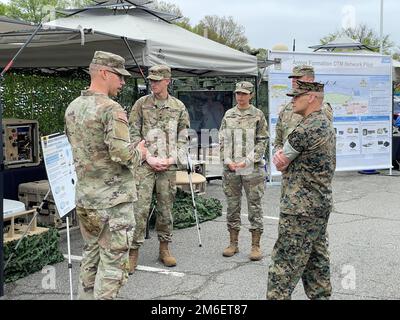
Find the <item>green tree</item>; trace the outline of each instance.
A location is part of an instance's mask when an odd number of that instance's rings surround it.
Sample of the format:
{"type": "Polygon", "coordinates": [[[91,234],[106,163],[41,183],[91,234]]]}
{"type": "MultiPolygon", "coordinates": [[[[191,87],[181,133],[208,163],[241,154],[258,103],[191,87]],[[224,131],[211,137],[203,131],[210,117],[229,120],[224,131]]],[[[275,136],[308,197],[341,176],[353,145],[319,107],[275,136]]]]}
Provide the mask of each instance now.
{"type": "Polygon", "coordinates": [[[23,20],[37,23],[43,20],[54,18],[54,13],[53,9],[60,9],[76,7],[82,7],[89,4],[94,4],[94,2],[90,0],[10,0],[9,4],[6,11],[7,15],[13,18],[17,18],[23,20]]]}
{"type": "MultiPolygon", "coordinates": [[[[325,44],[330,42],[343,35],[350,37],[352,39],[372,48],[376,52],[380,52],[380,42],[381,44],[380,36],[375,33],[375,31],[364,24],[361,24],[353,28],[342,29],[330,34],[324,38],[320,39],[321,44],[325,44]]],[[[389,35],[384,35],[383,40],[383,52],[388,55],[394,44],[389,38],[389,35]]]]}
{"type": "Polygon", "coordinates": [[[192,28],[190,24],[190,20],[188,17],[184,17],[181,10],[178,5],[163,1],[155,0],[150,4],[148,6],[151,8],[158,11],[169,13],[178,17],[174,22],[177,25],[190,31],[192,31],[192,28]]]}
{"type": "Polygon", "coordinates": [[[395,60],[400,61],[400,46],[396,46],[392,51],[392,58],[395,60]]]}
{"type": "Polygon", "coordinates": [[[67,7],[70,8],[82,8],[89,5],[95,5],[96,3],[92,0],[69,0],[65,1],[67,3],[67,7]]]}
{"type": "Polygon", "coordinates": [[[248,41],[244,33],[244,27],[234,21],[233,17],[220,17],[215,15],[211,16],[205,16],[194,28],[190,23],[190,19],[184,16],[178,5],[163,1],[156,0],[147,6],[156,10],[172,14],[180,18],[174,21],[175,24],[190,31],[202,36],[206,35],[210,39],[220,43],[251,54],[256,49],[251,49],[248,45],[248,41]]]}
{"type": "Polygon", "coordinates": [[[2,3],[0,3],[0,16],[5,16],[7,13],[7,5],[6,5],[2,3]]]}
{"type": "Polygon", "coordinates": [[[182,12],[178,5],[163,1],[155,0],[150,4],[148,6],[151,8],[162,12],[166,12],[174,15],[178,17],[183,17],[182,12]]]}
{"type": "Polygon", "coordinates": [[[190,19],[186,17],[184,17],[180,18],[177,22],[176,20],[175,24],[183,28],[192,32],[193,32],[193,29],[190,23],[190,19]]]}
{"type": "Polygon", "coordinates": [[[259,48],[258,50],[257,57],[262,60],[265,60],[267,57],[268,53],[267,49],[263,48],[259,48]]]}
{"type": "Polygon", "coordinates": [[[205,29],[208,34],[208,38],[210,39],[238,50],[244,51],[248,45],[248,40],[244,33],[245,28],[234,20],[232,16],[226,17],[220,17],[216,15],[207,15],[194,27],[193,31],[203,36],[205,29]]]}
{"type": "Polygon", "coordinates": [[[49,14],[49,9],[52,8],[58,7],[58,0],[10,0],[8,14],[11,18],[16,18],[37,23],[42,21],[42,19],[49,14]]]}
{"type": "Polygon", "coordinates": [[[250,48],[252,47],[248,46],[249,45],[245,46],[243,52],[247,53],[251,55],[257,56],[260,59],[265,59],[267,56],[267,49],[261,48],[250,48]]]}

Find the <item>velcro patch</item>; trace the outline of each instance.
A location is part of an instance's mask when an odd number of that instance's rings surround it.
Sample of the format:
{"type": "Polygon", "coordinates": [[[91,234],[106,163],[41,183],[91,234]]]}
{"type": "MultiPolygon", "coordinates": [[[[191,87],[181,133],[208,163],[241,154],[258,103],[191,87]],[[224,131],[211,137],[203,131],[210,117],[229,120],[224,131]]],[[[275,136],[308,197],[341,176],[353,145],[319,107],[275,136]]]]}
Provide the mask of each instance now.
{"type": "Polygon", "coordinates": [[[118,111],[117,113],[116,111],[116,120],[122,121],[123,122],[128,123],[128,121],[127,117],[126,112],[122,111],[118,111]]]}

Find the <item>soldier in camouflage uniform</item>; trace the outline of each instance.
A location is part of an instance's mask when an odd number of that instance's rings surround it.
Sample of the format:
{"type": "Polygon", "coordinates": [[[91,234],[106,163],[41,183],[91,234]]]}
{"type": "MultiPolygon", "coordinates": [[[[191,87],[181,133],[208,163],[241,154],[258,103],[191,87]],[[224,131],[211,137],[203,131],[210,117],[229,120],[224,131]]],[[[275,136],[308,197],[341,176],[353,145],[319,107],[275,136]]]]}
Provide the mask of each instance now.
{"type": "Polygon", "coordinates": [[[235,93],[237,104],[234,108],[227,111],[222,121],[220,132],[220,149],[224,167],[223,176],[223,189],[227,199],[227,225],[230,236],[230,244],[223,252],[223,256],[230,257],[239,252],[238,239],[241,223],[240,217],[242,188],[244,187],[248,204],[248,217],[250,224],[250,230],[252,234],[252,246],[249,258],[254,261],[261,260],[260,238],[263,231],[263,215],[261,201],[265,188],[265,182],[266,174],[264,168],[264,156],[269,137],[266,119],[262,111],[250,104],[253,93],[253,83],[244,81],[237,83],[235,93]]]}
{"type": "MultiPolygon", "coordinates": [[[[299,114],[293,113],[293,104],[291,101],[280,110],[279,115],[276,126],[276,135],[274,141],[274,153],[281,149],[286,141],[288,136],[297,126],[301,121],[303,117],[299,114]]],[[[309,82],[313,82],[315,75],[313,66],[303,65],[293,67],[292,73],[289,77],[292,81],[292,89],[296,88],[297,84],[297,80],[309,82]]],[[[333,117],[333,111],[329,103],[324,103],[322,107],[322,111],[326,114],[328,118],[332,121],[333,117]]]]}
{"type": "Polygon", "coordinates": [[[186,163],[187,143],[187,130],[190,125],[188,112],[184,104],[179,100],[168,94],[168,86],[171,80],[171,69],[164,65],[157,65],[149,69],[149,77],[152,94],[142,97],[133,105],[129,120],[131,141],[137,144],[141,139],[145,139],[151,155],[151,161],[147,161],[137,172],[137,180],[138,199],[135,214],[137,224],[130,252],[130,274],[134,271],[137,265],[139,247],[143,244],[147,220],[149,213],[153,190],[155,187],[157,203],[156,229],[160,243],[159,252],[159,259],[165,266],[172,267],[176,265],[176,260],[169,250],[168,245],[172,240],[173,223],[172,210],[176,192],[176,165],[186,163]]]}
{"type": "Polygon", "coordinates": [[[76,187],[76,209],[82,235],[85,242],[79,277],[79,299],[114,299],[122,285],[128,280],[128,263],[129,245],[132,240],[135,222],[132,212],[136,193],[133,172],[147,152],[143,140],[136,149],[130,141],[127,115],[121,106],[109,98],[118,94],[124,84],[124,76],[131,76],[124,66],[125,61],[121,56],[97,50],[90,66],[91,84],[89,89],[85,91],[69,105],[65,113],[66,133],[71,144],[78,179],[76,187]]]}
{"type": "Polygon", "coordinates": [[[327,229],[328,220],[332,209],[332,191],[331,184],[336,164],[336,140],[333,125],[321,108],[323,99],[323,84],[298,81],[298,86],[288,95],[293,97],[293,112],[300,114],[303,118],[299,125],[290,133],[282,149],[275,154],[273,161],[279,171],[282,171],[282,183],[280,207],[279,232],[271,257],[271,263],[269,269],[267,299],[290,299],[292,292],[301,277],[307,296],[311,299],[329,299],[332,291],[330,279],[330,264],[328,248],[327,229]]]}

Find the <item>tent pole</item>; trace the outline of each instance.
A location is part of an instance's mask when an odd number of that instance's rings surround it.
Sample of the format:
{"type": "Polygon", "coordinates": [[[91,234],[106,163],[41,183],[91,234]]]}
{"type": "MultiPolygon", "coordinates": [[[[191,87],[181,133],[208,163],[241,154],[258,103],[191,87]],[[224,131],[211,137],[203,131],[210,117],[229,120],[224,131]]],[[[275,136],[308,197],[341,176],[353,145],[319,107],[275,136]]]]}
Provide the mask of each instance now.
{"type": "MultiPolygon", "coordinates": [[[[4,259],[3,250],[4,242],[3,244],[4,230],[3,231],[4,224],[3,218],[4,212],[3,204],[4,194],[4,168],[3,147],[1,147],[3,144],[3,127],[2,123],[3,119],[3,109],[2,90],[0,90],[0,139],[0,210],[1,214],[0,215],[0,297],[4,296],[4,259]]],[[[0,88],[2,88],[4,76],[7,71],[11,68],[13,64],[16,59],[20,54],[28,45],[30,43],[41,28],[42,24],[40,23],[25,43],[14,56],[7,64],[0,74],[0,88]]]]}
{"type": "Polygon", "coordinates": [[[0,297],[4,296],[4,261],[3,246],[4,228],[3,230],[4,224],[3,219],[4,211],[3,204],[4,192],[3,188],[4,184],[3,178],[4,179],[3,173],[4,169],[3,147],[3,133],[2,135],[3,130],[2,119],[3,109],[2,94],[3,76],[0,76],[0,213],[1,211],[0,218],[0,297]]]}
{"type": "Polygon", "coordinates": [[[260,83],[258,80],[258,76],[255,76],[255,87],[254,85],[255,91],[255,106],[258,106],[259,97],[258,96],[259,89],[258,86],[259,86],[261,82],[261,77],[260,79],[260,83]]]}
{"type": "Polygon", "coordinates": [[[139,65],[130,47],[126,37],[122,37],[122,38],[130,53],[136,65],[137,66],[142,77],[145,82],[146,84],[147,82],[147,80],[143,72],[143,71],[139,65]]]}
{"type": "Polygon", "coordinates": [[[6,72],[11,68],[13,64],[16,59],[20,54],[28,45],[33,39],[38,32],[42,27],[42,23],[40,23],[34,31],[29,38],[14,56],[2,71],[0,75],[0,77],[3,77],[6,72]]]}

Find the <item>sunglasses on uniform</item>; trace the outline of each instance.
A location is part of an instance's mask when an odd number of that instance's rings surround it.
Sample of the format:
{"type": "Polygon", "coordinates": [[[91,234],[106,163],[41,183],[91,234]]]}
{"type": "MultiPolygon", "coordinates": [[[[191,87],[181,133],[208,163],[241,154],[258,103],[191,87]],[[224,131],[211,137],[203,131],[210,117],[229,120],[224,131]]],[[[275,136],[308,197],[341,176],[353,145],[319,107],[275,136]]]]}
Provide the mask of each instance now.
{"type": "Polygon", "coordinates": [[[119,80],[122,81],[125,79],[124,76],[116,72],[109,70],[105,70],[107,69],[103,70],[114,74],[118,76],[119,80]]]}

